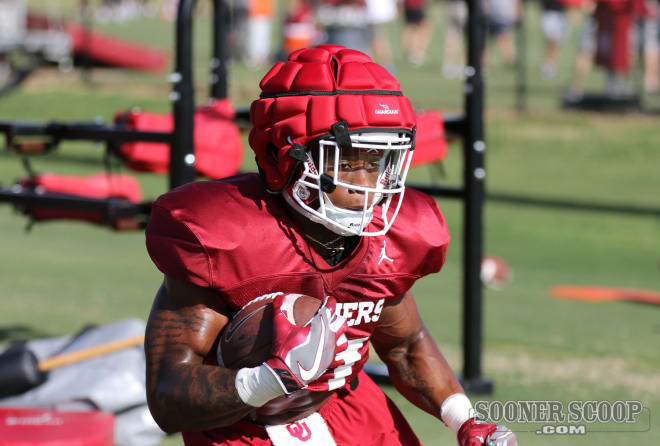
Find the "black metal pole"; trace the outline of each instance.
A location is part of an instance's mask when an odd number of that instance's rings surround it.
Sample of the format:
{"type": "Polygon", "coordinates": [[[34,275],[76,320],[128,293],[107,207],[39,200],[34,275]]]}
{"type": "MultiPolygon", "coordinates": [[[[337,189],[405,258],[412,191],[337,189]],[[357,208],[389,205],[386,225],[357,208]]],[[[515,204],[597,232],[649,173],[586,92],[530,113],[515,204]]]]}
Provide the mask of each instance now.
{"type": "Polygon", "coordinates": [[[226,20],[227,18],[227,6],[224,0],[214,0],[213,37],[213,55],[211,59],[210,66],[211,97],[215,99],[223,99],[227,97],[227,70],[226,66],[227,56],[226,42],[227,26],[226,20]]]}
{"type": "Polygon", "coordinates": [[[194,180],[195,176],[194,161],[194,109],[195,105],[192,63],[193,54],[192,47],[192,29],[193,11],[197,0],[180,0],[178,7],[176,33],[176,61],[175,72],[170,76],[174,86],[171,96],[173,103],[174,125],[174,136],[171,148],[169,179],[169,185],[170,189],[194,180]]]}
{"type": "Polygon", "coordinates": [[[483,212],[485,171],[484,166],[484,153],[486,146],[484,140],[484,88],[481,67],[481,63],[484,44],[484,24],[481,0],[466,0],[469,12],[468,23],[468,63],[466,69],[465,100],[466,119],[465,134],[463,139],[465,200],[463,237],[464,253],[464,263],[463,290],[464,294],[463,315],[464,366],[463,385],[466,391],[473,393],[491,393],[494,385],[481,377],[482,329],[482,287],[480,279],[480,269],[483,252],[483,212]]]}
{"type": "Polygon", "coordinates": [[[517,23],[517,37],[516,72],[516,107],[517,111],[522,112],[527,110],[527,45],[526,8],[527,2],[524,0],[521,3],[521,13],[517,23]]]}

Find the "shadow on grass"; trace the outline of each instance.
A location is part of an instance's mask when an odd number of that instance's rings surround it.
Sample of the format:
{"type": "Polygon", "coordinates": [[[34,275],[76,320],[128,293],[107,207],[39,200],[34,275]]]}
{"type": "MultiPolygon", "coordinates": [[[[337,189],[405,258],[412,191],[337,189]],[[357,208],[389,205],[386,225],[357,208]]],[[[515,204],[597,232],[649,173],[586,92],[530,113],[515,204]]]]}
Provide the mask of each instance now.
{"type": "Polygon", "coordinates": [[[34,339],[52,337],[53,335],[44,331],[23,325],[10,325],[6,326],[0,326],[0,343],[34,339]]]}

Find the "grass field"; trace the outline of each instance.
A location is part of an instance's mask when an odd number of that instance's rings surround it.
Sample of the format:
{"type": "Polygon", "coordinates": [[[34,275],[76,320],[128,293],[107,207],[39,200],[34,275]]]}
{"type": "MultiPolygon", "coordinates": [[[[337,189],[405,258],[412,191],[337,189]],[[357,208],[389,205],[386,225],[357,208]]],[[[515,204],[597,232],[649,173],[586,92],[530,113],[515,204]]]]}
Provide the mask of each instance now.
{"type": "MultiPolygon", "coordinates": [[[[508,260],[514,271],[514,280],[502,290],[485,290],[484,374],[495,382],[496,393],[488,397],[474,396],[475,400],[557,400],[566,404],[573,400],[641,400],[647,409],[638,424],[589,424],[587,435],[547,436],[534,434],[539,425],[514,424],[521,445],[640,445],[660,444],[660,307],[627,303],[590,303],[556,300],[548,297],[547,287],[562,284],[585,284],[660,289],[660,220],[657,216],[636,216],[602,212],[572,211],[490,202],[486,203],[485,251],[508,260]]],[[[660,209],[660,127],[657,116],[584,114],[561,110],[558,106],[573,52],[567,45],[562,60],[563,77],[550,82],[539,79],[540,34],[532,24],[529,28],[529,110],[522,115],[513,111],[513,70],[499,65],[495,55],[487,72],[487,189],[491,191],[660,209]]],[[[128,317],[146,317],[161,276],[149,260],[141,233],[114,233],[82,223],[62,222],[39,225],[25,233],[26,220],[7,206],[0,207],[0,290],[0,342],[71,333],[87,323],[102,323],[128,317]]],[[[165,76],[139,75],[103,70],[94,71],[91,86],[81,82],[78,73],[63,74],[44,69],[17,92],[0,100],[0,119],[89,119],[98,115],[110,120],[115,110],[138,105],[147,110],[168,111],[165,76]]],[[[454,238],[444,272],[420,281],[413,290],[429,327],[457,372],[461,371],[461,204],[449,199],[439,199],[454,238]]],[[[395,61],[398,77],[415,106],[457,112],[462,104],[461,82],[440,77],[441,33],[437,31],[428,65],[413,70],[399,56],[395,61]]],[[[102,170],[102,147],[72,142],[51,155],[32,160],[37,171],[84,174],[102,170]]],[[[401,407],[425,445],[454,445],[451,432],[436,420],[413,407],[390,389],[385,389],[401,407]]],[[[104,30],[170,49],[173,25],[154,21],[106,26],[104,30]]],[[[257,82],[263,72],[232,65],[230,96],[240,105],[257,95],[257,82]]],[[[453,144],[445,164],[446,178],[437,178],[434,170],[423,166],[411,172],[411,182],[459,182],[462,174],[460,146],[453,144]]],[[[202,85],[208,50],[208,24],[201,20],[197,28],[197,77],[202,85]]],[[[20,160],[4,151],[0,153],[0,182],[5,185],[23,175],[20,160]]],[[[166,190],[166,178],[138,173],[146,198],[154,198],[166,190]]],[[[441,7],[435,4],[432,13],[440,29],[441,7]]],[[[254,170],[251,154],[247,153],[244,169],[254,170]]],[[[398,42],[399,28],[391,27],[392,42],[398,42]]],[[[591,85],[599,86],[602,79],[594,73],[591,85]]],[[[181,444],[176,436],[164,444],[181,444]]]]}

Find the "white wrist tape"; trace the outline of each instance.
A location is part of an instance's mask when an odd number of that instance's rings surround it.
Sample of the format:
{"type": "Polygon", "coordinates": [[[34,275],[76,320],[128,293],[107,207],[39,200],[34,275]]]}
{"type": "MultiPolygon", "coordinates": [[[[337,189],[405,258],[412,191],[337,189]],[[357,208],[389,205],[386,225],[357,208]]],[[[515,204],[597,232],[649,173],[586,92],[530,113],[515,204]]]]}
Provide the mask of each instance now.
{"type": "Polygon", "coordinates": [[[441,420],[456,434],[463,424],[463,423],[474,416],[474,411],[471,403],[465,394],[459,393],[451,395],[445,399],[441,406],[441,420]]]}
{"type": "Polygon", "coordinates": [[[244,403],[256,407],[260,407],[269,401],[284,394],[282,387],[278,381],[277,377],[270,371],[266,365],[263,364],[253,368],[243,368],[238,371],[235,381],[235,385],[239,396],[244,403]]]}

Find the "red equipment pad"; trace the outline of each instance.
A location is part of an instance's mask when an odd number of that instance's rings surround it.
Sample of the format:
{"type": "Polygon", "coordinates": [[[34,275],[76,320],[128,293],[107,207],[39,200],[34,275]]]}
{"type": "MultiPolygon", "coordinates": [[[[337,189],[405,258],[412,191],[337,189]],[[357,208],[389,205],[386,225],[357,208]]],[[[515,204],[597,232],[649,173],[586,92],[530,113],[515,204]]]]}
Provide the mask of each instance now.
{"type": "Polygon", "coordinates": [[[166,51],[137,44],[111,36],[87,29],[80,24],[70,23],[66,29],[72,40],[74,53],[84,54],[94,61],[108,65],[131,69],[149,71],[162,71],[165,67],[169,56],[166,51]]]}
{"type": "Polygon", "coordinates": [[[114,415],[98,411],[88,412],[61,412],[43,409],[7,408],[0,408],[0,446],[18,445],[25,446],[48,446],[65,445],[88,446],[114,446],[114,415]]]}
{"type": "Polygon", "coordinates": [[[560,3],[562,3],[567,6],[572,7],[581,7],[585,5],[586,4],[588,0],[559,0],[560,3]]]}
{"type": "Polygon", "coordinates": [[[26,21],[28,30],[32,31],[37,30],[44,31],[53,30],[65,30],[72,42],[72,51],[77,54],[83,54],[96,62],[111,66],[116,66],[124,68],[149,71],[162,71],[166,66],[169,56],[168,52],[158,48],[141,45],[109,35],[103,34],[88,28],[77,22],[66,23],[58,19],[37,13],[29,10],[26,21]]]}
{"type": "Polygon", "coordinates": [[[416,116],[417,123],[416,136],[416,144],[413,157],[410,166],[414,166],[441,161],[447,156],[447,143],[444,128],[444,121],[441,113],[437,111],[427,111],[421,113],[416,116]]]}
{"type": "MultiPolygon", "coordinates": [[[[216,179],[235,175],[239,170],[242,162],[243,150],[240,131],[234,122],[235,112],[230,101],[224,99],[214,101],[208,105],[198,108],[194,115],[194,141],[195,167],[198,173],[212,179],[216,179]]],[[[130,142],[122,145],[120,150],[129,168],[139,171],[165,173],[169,170],[170,146],[164,143],[130,142]]],[[[118,112],[115,117],[115,123],[124,124],[130,130],[172,132],[174,125],[173,115],[169,114],[160,114],[134,110],[126,112],[118,112]]]]}
{"type": "MultiPolygon", "coordinates": [[[[63,194],[89,198],[107,199],[114,198],[122,199],[138,204],[142,198],[140,186],[136,179],[126,175],[101,173],[86,177],[57,175],[53,174],[42,174],[23,179],[20,183],[22,187],[34,189],[38,192],[63,194]]],[[[104,222],[101,214],[92,211],[67,209],[43,208],[23,206],[23,211],[37,221],[56,219],[63,219],[84,220],[100,224],[104,222]]]]}
{"type": "Polygon", "coordinates": [[[30,187],[41,188],[42,191],[80,196],[90,198],[97,198],[101,199],[110,198],[121,198],[136,203],[140,202],[142,197],[140,186],[137,180],[127,175],[103,173],[98,173],[88,177],[57,175],[55,174],[41,174],[30,177],[21,181],[21,185],[25,187],[30,187]]]}

